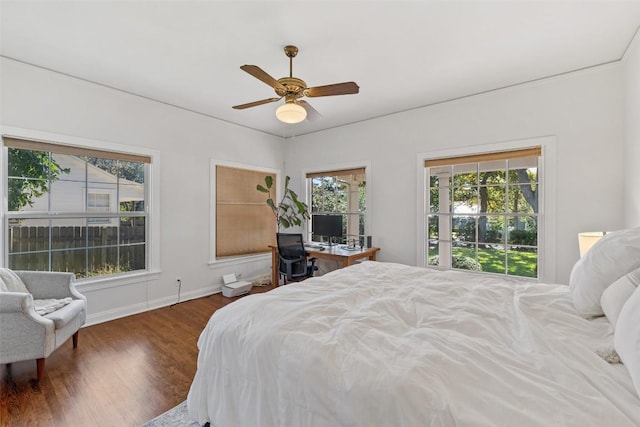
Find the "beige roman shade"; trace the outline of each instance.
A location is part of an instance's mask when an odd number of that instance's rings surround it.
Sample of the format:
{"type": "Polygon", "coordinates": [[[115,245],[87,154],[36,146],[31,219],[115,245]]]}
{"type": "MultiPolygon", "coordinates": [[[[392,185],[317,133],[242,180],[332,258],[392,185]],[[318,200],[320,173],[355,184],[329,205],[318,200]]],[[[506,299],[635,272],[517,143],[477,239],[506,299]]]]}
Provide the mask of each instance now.
{"type": "Polygon", "coordinates": [[[272,195],[275,199],[276,179],[275,174],[252,170],[216,165],[216,257],[245,255],[266,252],[270,250],[268,245],[275,245],[276,221],[271,208],[265,203],[269,195],[255,190],[258,184],[264,185],[264,178],[268,175],[273,177],[272,195]]]}
{"type": "Polygon", "coordinates": [[[425,160],[424,165],[426,167],[434,167],[456,165],[463,164],[484,162],[500,160],[511,160],[519,158],[537,157],[541,156],[541,146],[508,151],[496,152],[443,158],[429,159],[425,160]]]}
{"type": "Polygon", "coordinates": [[[27,150],[79,156],[94,157],[117,160],[141,163],[151,163],[151,157],[147,156],[128,153],[108,151],[91,148],[81,147],[29,140],[7,137],[3,137],[4,145],[9,148],[22,149],[27,150]]]}

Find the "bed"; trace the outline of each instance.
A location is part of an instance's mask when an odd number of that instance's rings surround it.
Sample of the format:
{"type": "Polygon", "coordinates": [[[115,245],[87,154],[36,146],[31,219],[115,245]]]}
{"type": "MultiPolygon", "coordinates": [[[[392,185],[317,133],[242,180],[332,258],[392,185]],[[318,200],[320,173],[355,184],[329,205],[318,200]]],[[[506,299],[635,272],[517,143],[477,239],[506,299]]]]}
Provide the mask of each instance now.
{"type": "Polygon", "coordinates": [[[614,346],[614,326],[606,316],[587,318],[576,310],[573,286],[534,283],[459,271],[442,271],[374,261],[368,261],[299,283],[280,287],[267,293],[247,296],[215,312],[199,339],[198,368],[187,398],[190,417],[202,425],[209,421],[212,427],[239,426],[496,426],[640,426],[640,400],[627,365],[619,363],[614,346]]]}

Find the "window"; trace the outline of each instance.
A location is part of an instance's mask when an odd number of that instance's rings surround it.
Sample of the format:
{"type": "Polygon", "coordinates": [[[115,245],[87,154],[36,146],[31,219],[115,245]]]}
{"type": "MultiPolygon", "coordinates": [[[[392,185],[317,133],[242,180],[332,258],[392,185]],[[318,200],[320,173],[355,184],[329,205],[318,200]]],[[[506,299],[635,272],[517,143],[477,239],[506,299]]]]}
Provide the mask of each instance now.
{"type": "Polygon", "coordinates": [[[538,172],[541,147],[524,149],[459,157],[425,160],[425,169],[429,184],[426,221],[427,235],[425,264],[442,268],[465,269],[532,278],[538,278],[539,200],[542,196],[538,172]]]}
{"type": "MultiPolygon", "coordinates": [[[[348,169],[311,173],[306,174],[310,193],[312,225],[314,215],[343,215],[343,242],[338,243],[350,242],[354,239],[364,244],[365,230],[366,198],[366,172],[365,168],[348,169]]],[[[323,237],[315,235],[310,229],[309,239],[315,241],[322,241],[323,237]]]]}
{"type": "Polygon", "coordinates": [[[87,195],[87,210],[91,212],[110,212],[110,195],[107,193],[97,193],[90,190],[87,195]]]}
{"type": "MultiPolygon", "coordinates": [[[[87,193],[87,212],[111,212],[110,203],[110,194],[106,193],[99,193],[89,190],[87,193]]],[[[88,223],[94,224],[103,223],[108,223],[110,222],[109,218],[88,218],[88,223]]]]}
{"type": "Polygon", "coordinates": [[[256,187],[259,183],[264,185],[265,176],[270,175],[273,179],[273,189],[277,188],[275,173],[220,165],[215,165],[215,172],[216,179],[215,186],[215,244],[216,250],[215,254],[216,258],[225,257],[247,255],[269,252],[269,245],[275,245],[276,221],[270,208],[266,203],[265,194],[257,191],[256,187]]]}
{"type": "Polygon", "coordinates": [[[7,148],[7,205],[5,215],[5,265],[15,270],[70,271],[82,278],[148,270],[148,238],[149,216],[147,207],[148,179],[151,157],[10,138],[4,138],[4,144],[7,148]]]}

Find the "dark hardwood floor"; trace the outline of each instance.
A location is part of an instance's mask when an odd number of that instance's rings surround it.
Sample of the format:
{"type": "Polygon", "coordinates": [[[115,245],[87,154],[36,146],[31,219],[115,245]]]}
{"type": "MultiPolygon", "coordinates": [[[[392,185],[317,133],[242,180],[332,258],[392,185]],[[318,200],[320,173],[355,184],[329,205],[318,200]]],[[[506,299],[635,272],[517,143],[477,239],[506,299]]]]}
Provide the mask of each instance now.
{"type": "MultiPolygon", "coordinates": [[[[84,328],[80,331],[78,348],[74,350],[70,339],[46,359],[45,377],[39,384],[36,380],[36,360],[0,365],[0,423],[2,427],[21,426],[139,426],[185,400],[197,366],[197,339],[212,314],[218,309],[238,299],[214,295],[84,328]]],[[[253,287],[252,293],[269,291],[272,287],[253,287]]]]}

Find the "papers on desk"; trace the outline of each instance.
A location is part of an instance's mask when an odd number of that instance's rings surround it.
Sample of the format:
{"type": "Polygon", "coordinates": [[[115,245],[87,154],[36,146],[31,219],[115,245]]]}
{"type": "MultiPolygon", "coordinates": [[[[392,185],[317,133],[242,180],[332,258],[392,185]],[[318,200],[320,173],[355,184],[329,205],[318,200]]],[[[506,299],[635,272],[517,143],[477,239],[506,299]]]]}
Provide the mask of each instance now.
{"type": "Polygon", "coordinates": [[[304,246],[305,249],[315,251],[321,251],[335,249],[350,251],[361,251],[366,248],[355,245],[357,246],[352,246],[341,244],[342,245],[335,244],[331,246],[324,245],[320,244],[310,243],[305,243],[304,246]]]}
{"type": "Polygon", "coordinates": [[[304,244],[304,248],[307,250],[320,251],[324,251],[325,249],[325,247],[320,245],[306,244],[304,244]]]}

